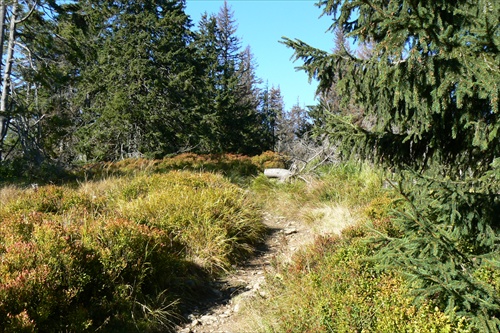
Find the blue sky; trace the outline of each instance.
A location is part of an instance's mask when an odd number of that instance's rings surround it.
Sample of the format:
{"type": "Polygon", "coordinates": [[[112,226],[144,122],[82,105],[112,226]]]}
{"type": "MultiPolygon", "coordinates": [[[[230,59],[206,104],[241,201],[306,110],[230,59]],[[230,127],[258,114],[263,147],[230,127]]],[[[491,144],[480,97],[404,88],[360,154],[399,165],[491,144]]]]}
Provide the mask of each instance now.
{"type": "MultiPolygon", "coordinates": [[[[249,44],[257,64],[256,72],[258,77],[268,82],[269,86],[280,86],[286,109],[290,109],[298,100],[301,107],[315,104],[315,92],[317,84],[313,81],[310,85],[307,76],[303,71],[297,72],[294,67],[301,65],[300,61],[293,63],[290,58],[293,54],[293,50],[278,42],[284,36],[291,38],[297,38],[315,47],[325,50],[331,50],[333,46],[333,34],[326,31],[331,24],[331,17],[325,16],[319,18],[322,12],[320,8],[315,6],[316,0],[228,0],[229,5],[234,13],[234,17],[238,26],[237,35],[242,40],[242,48],[249,44]]],[[[203,12],[216,14],[225,0],[187,0],[186,12],[191,18],[196,27],[203,12]]]]}

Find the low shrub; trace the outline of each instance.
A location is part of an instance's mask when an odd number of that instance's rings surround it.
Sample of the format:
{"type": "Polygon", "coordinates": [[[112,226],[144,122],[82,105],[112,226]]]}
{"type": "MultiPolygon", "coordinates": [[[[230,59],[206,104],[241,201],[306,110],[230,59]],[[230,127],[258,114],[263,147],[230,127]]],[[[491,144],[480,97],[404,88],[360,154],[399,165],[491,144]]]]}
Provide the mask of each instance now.
{"type": "Polygon", "coordinates": [[[254,245],[262,239],[265,229],[260,221],[259,208],[243,190],[218,174],[183,171],[174,171],[163,174],[141,173],[84,183],[75,187],[49,185],[24,190],[11,188],[0,191],[3,200],[0,213],[0,326],[5,331],[99,331],[110,332],[137,331],[172,331],[183,307],[199,296],[207,282],[226,270],[234,263],[250,254],[254,245]]]}
{"type": "Polygon", "coordinates": [[[254,327],[255,331],[268,332],[372,332],[469,332],[465,318],[450,318],[430,303],[418,307],[413,305],[408,286],[400,275],[395,272],[379,270],[373,262],[366,259],[374,252],[363,238],[355,238],[334,236],[318,237],[314,244],[294,257],[293,261],[267,277],[268,285],[265,299],[260,299],[259,304],[251,306],[253,310],[260,309],[261,320],[258,328],[254,327]]]}
{"type": "Polygon", "coordinates": [[[286,162],[286,158],[279,154],[272,152],[266,152],[261,155],[250,157],[241,155],[225,154],[220,154],[200,155],[192,153],[185,153],[174,156],[170,156],[160,160],[151,160],[140,158],[133,158],[124,160],[117,162],[104,162],[85,165],[77,172],[81,178],[86,179],[102,180],[111,177],[130,175],[163,173],[176,170],[219,173],[223,175],[234,183],[241,184],[247,184],[249,177],[255,176],[266,168],[273,167],[285,167],[286,162]]]}
{"type": "Polygon", "coordinates": [[[288,168],[289,158],[281,154],[270,151],[262,153],[263,154],[255,156],[251,158],[252,163],[253,163],[262,171],[267,168],[288,168]]]}

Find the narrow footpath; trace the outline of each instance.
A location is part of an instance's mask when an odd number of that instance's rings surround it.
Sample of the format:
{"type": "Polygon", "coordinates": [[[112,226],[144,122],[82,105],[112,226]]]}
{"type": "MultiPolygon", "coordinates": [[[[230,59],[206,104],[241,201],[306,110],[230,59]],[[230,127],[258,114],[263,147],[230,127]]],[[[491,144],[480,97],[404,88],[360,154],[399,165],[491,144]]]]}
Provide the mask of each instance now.
{"type": "Polygon", "coordinates": [[[283,264],[292,259],[293,253],[303,246],[314,241],[316,235],[321,234],[339,232],[349,219],[334,219],[338,222],[314,227],[301,222],[288,220],[283,217],[275,216],[268,213],[264,215],[264,222],[270,230],[266,242],[258,248],[255,256],[220,280],[215,282],[210,286],[214,297],[202,300],[197,308],[193,309],[192,313],[185,314],[187,323],[177,328],[176,333],[249,333],[242,309],[246,301],[255,297],[267,297],[264,287],[266,274],[279,264],[283,264]],[[342,227],[337,223],[342,220],[342,227]]]}

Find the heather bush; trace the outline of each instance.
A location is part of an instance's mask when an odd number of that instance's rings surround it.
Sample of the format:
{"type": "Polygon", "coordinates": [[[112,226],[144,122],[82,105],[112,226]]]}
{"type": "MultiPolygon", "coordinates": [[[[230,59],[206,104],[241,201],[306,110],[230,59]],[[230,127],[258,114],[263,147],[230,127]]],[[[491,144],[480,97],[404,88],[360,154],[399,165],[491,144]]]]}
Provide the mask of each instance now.
{"type": "MultiPolygon", "coordinates": [[[[258,176],[251,187],[263,197],[269,210],[288,219],[300,219],[314,227],[326,222],[334,223],[342,216],[331,216],[324,212],[347,212],[343,218],[349,218],[340,234],[324,234],[317,237],[315,243],[297,252],[290,262],[276,263],[267,276],[267,284],[263,292],[264,297],[258,297],[244,305],[252,321],[246,325],[256,332],[403,332],[474,332],[469,319],[444,313],[442,308],[431,300],[419,305],[415,303],[412,284],[405,279],[404,272],[382,266],[374,258],[383,244],[378,241],[381,235],[400,236],[402,232],[394,222],[395,210],[405,206],[405,202],[394,190],[383,187],[383,173],[368,166],[348,163],[332,166],[325,166],[317,170],[317,177],[307,182],[299,179],[286,183],[277,183],[258,176]]],[[[482,276],[485,280],[496,280],[494,270],[485,270],[482,276]]]]}
{"type": "Polygon", "coordinates": [[[83,166],[79,172],[82,178],[98,180],[116,176],[162,173],[177,170],[220,173],[235,183],[242,184],[246,184],[249,177],[255,176],[265,168],[272,167],[285,167],[286,163],[286,158],[279,154],[271,152],[267,152],[257,156],[251,157],[241,155],[223,154],[201,155],[190,153],[186,153],[158,160],[151,160],[140,158],[132,158],[113,163],[105,162],[83,166]]]}
{"type": "Polygon", "coordinates": [[[0,326],[5,331],[92,331],[99,330],[107,332],[172,330],[183,307],[203,293],[206,283],[230,267],[232,263],[251,254],[254,245],[262,239],[265,229],[260,222],[259,209],[246,192],[219,174],[183,171],[173,171],[161,174],[131,173],[71,186],[50,185],[27,189],[7,188],[1,191],[0,229],[0,326]]]}

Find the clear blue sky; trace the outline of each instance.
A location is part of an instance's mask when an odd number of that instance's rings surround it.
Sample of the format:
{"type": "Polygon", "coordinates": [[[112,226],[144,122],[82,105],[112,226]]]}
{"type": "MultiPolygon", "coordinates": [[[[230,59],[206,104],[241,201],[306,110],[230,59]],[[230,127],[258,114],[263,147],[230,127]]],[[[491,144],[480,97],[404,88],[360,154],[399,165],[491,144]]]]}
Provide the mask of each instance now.
{"type": "MultiPolygon", "coordinates": [[[[315,47],[325,50],[331,50],[334,46],[332,32],[325,32],[331,24],[331,17],[325,16],[319,18],[322,12],[315,4],[317,0],[228,0],[229,5],[234,13],[234,18],[238,27],[236,35],[241,39],[243,48],[250,44],[257,66],[257,76],[272,86],[280,86],[286,109],[290,109],[298,100],[301,107],[316,104],[315,99],[316,81],[309,84],[307,75],[303,71],[296,72],[295,67],[301,65],[300,61],[293,63],[290,58],[293,54],[293,50],[278,42],[284,36],[291,38],[297,38],[315,47]]],[[[204,12],[217,14],[225,0],[187,0],[186,12],[191,18],[196,28],[201,16],[204,12]]]]}

